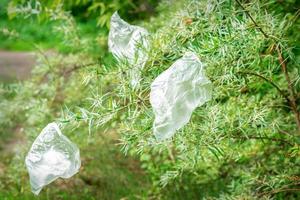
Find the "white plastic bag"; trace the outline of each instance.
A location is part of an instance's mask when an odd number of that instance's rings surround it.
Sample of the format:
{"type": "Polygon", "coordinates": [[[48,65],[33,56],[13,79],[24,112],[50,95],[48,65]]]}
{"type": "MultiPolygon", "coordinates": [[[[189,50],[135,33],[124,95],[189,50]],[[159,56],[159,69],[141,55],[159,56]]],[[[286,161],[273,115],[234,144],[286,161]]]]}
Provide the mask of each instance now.
{"type": "Polygon", "coordinates": [[[130,65],[132,65],[130,72],[131,86],[135,87],[139,84],[140,76],[140,71],[144,66],[148,58],[148,56],[145,51],[149,46],[147,38],[148,34],[147,30],[141,27],[128,24],[128,23],[121,19],[116,11],[111,17],[110,28],[108,43],[109,49],[115,57],[119,60],[127,60],[130,65]]]}
{"type": "Polygon", "coordinates": [[[69,178],[78,172],[81,164],[80,158],[79,151],[78,147],[73,143],[65,136],[61,132],[57,124],[55,123],[50,123],[44,128],[40,134],[33,143],[31,148],[26,157],[25,162],[29,173],[32,192],[37,196],[44,186],[52,182],[58,178],[69,178]]]}
{"type": "Polygon", "coordinates": [[[211,83],[205,75],[204,67],[197,55],[191,52],[187,52],[183,57],[179,59],[169,68],[158,76],[153,82],[151,86],[150,98],[150,102],[153,108],[155,116],[155,120],[153,126],[154,134],[158,140],[162,140],[170,138],[174,135],[175,131],[183,127],[190,119],[191,115],[195,108],[202,105],[211,99],[212,87],[211,83]]]}

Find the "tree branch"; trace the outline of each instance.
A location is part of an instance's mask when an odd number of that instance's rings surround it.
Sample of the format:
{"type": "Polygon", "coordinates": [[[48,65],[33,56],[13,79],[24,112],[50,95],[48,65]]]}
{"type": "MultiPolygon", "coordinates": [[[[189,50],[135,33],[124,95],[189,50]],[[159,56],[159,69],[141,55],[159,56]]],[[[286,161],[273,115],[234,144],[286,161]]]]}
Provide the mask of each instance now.
{"type": "Polygon", "coordinates": [[[67,75],[73,72],[74,71],[79,70],[79,69],[95,65],[100,64],[97,62],[91,62],[93,63],[89,63],[81,65],[75,65],[71,68],[64,71],[63,72],[64,75],[67,75]]]}
{"type": "Polygon", "coordinates": [[[257,29],[258,27],[258,29],[264,36],[264,37],[268,38],[269,37],[263,30],[256,22],[250,14],[246,9],[240,2],[241,1],[237,0],[236,1],[239,5],[244,11],[254,24],[257,29]]]}
{"type": "Polygon", "coordinates": [[[285,192],[296,191],[300,191],[300,188],[287,188],[291,186],[296,186],[300,184],[300,182],[293,182],[295,183],[288,184],[278,189],[270,190],[272,191],[263,192],[258,194],[259,197],[267,195],[276,194],[276,193],[285,192]]]}
{"type": "Polygon", "coordinates": [[[296,95],[293,88],[291,80],[289,76],[288,70],[287,69],[286,62],[283,56],[281,49],[279,45],[277,45],[276,49],[278,54],[278,58],[280,63],[280,65],[285,76],[285,78],[288,84],[288,90],[290,94],[288,95],[290,95],[289,99],[290,99],[289,103],[292,110],[294,112],[295,118],[299,133],[300,133],[300,114],[297,108],[296,97],[296,95]]]}
{"type": "Polygon", "coordinates": [[[284,93],[274,82],[267,78],[259,74],[252,72],[239,71],[236,73],[239,73],[249,75],[253,75],[258,77],[264,80],[269,83],[275,88],[276,88],[279,93],[288,101],[286,102],[290,102],[290,100],[288,96],[284,94],[284,93]]]}
{"type": "MultiPolygon", "coordinates": [[[[279,45],[277,40],[274,41],[277,43],[276,51],[277,49],[278,57],[279,61],[286,80],[288,84],[288,90],[290,94],[288,95],[291,97],[284,97],[289,100],[288,101],[290,105],[292,112],[294,113],[298,131],[300,134],[300,113],[297,108],[296,97],[296,95],[293,88],[292,83],[290,79],[286,64],[286,61],[283,56],[282,51],[279,45]]],[[[238,4],[244,11],[258,29],[265,37],[265,38],[269,38],[269,37],[263,30],[259,25],[258,27],[258,25],[250,14],[240,2],[239,0],[235,0],[238,4]]]]}
{"type": "Polygon", "coordinates": [[[237,139],[246,140],[250,139],[259,140],[267,140],[275,142],[279,142],[287,144],[291,146],[295,146],[293,144],[286,140],[278,138],[261,137],[259,137],[261,136],[232,136],[232,138],[237,139]]]}

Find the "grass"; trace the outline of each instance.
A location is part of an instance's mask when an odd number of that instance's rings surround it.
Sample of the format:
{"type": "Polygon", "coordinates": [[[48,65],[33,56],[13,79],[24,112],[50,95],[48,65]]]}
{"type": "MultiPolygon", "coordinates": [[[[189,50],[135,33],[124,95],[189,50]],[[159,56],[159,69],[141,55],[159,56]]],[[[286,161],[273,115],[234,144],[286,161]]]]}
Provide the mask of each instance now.
{"type": "MultiPolygon", "coordinates": [[[[0,21],[0,49],[4,50],[15,51],[35,51],[38,47],[42,49],[50,49],[58,51],[62,53],[68,53],[72,51],[66,44],[63,40],[63,36],[61,34],[57,34],[54,29],[58,24],[54,22],[39,22],[35,19],[25,19],[19,18],[10,20],[3,15],[0,21]],[[7,35],[3,34],[3,30],[8,30],[13,32],[18,35],[15,37],[8,37],[7,35]]],[[[90,21],[82,22],[78,21],[78,28],[80,35],[84,36],[84,38],[97,38],[98,35],[104,34],[106,30],[99,29],[95,28],[96,26],[96,20],[88,20],[90,21]]],[[[95,44],[90,52],[94,52],[96,54],[100,52],[99,44],[95,44]]]]}
{"type": "Polygon", "coordinates": [[[20,37],[14,38],[7,38],[4,34],[0,35],[0,41],[1,39],[0,48],[2,49],[14,51],[30,51],[35,49],[34,43],[37,45],[47,49],[50,48],[55,48],[59,42],[59,38],[57,35],[53,35],[51,31],[51,24],[47,23],[41,23],[37,26],[36,22],[30,20],[26,20],[28,21],[15,19],[10,21],[8,20],[0,20],[0,29],[7,29],[11,31],[16,31],[20,37]]]}

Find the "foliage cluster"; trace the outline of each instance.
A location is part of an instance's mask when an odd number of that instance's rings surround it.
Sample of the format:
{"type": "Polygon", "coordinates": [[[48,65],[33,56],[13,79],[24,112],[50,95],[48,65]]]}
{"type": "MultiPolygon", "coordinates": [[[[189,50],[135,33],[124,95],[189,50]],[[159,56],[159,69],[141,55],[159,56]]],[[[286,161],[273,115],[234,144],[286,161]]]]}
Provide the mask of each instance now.
{"type": "MultiPolygon", "coordinates": [[[[299,152],[299,126],[298,122],[300,81],[299,76],[299,35],[297,31],[299,27],[299,9],[294,11],[295,1],[290,2],[290,7],[284,7],[277,1],[216,1],[182,1],[162,1],[157,8],[158,15],[139,23],[152,32],[149,38],[151,46],[148,52],[149,58],[142,72],[141,86],[137,89],[131,88],[127,73],[130,66],[126,63],[118,63],[107,53],[91,57],[88,50],[95,39],[81,37],[73,17],[62,9],[54,14],[65,26],[61,31],[63,39],[72,51],[67,54],[56,54],[50,57],[40,52],[40,62],[34,71],[33,78],[22,85],[2,86],[0,105],[6,109],[0,113],[1,131],[5,132],[20,122],[29,141],[32,141],[40,129],[48,122],[55,120],[60,122],[69,137],[84,147],[98,137],[98,131],[106,133],[117,132],[121,138],[121,150],[128,155],[138,156],[142,166],[150,180],[152,186],[140,196],[134,196],[129,198],[165,199],[299,199],[299,152]],[[157,143],[152,133],[153,113],[149,102],[150,82],[187,51],[194,51],[206,65],[206,72],[214,87],[213,100],[196,109],[188,125],[178,131],[171,140],[157,143]]],[[[16,174],[20,177],[26,177],[20,162],[24,157],[23,150],[11,164],[11,174],[16,174]]],[[[22,188],[25,181],[16,182],[16,176],[8,179],[22,188]]],[[[101,47],[108,51],[104,43],[101,47]]],[[[3,183],[0,188],[5,188],[3,183]]]]}

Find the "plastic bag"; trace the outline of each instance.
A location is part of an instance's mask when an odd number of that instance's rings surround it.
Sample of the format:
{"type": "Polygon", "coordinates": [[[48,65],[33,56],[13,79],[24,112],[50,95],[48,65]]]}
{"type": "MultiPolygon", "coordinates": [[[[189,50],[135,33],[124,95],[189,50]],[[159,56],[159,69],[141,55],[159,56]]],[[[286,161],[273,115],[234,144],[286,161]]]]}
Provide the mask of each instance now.
{"type": "Polygon", "coordinates": [[[132,67],[129,72],[130,74],[131,84],[134,88],[139,84],[140,76],[140,71],[144,66],[148,58],[148,56],[145,51],[149,46],[147,38],[148,34],[147,30],[141,27],[128,24],[128,23],[121,19],[116,11],[111,17],[110,28],[108,43],[109,49],[115,57],[119,60],[127,60],[132,67]]]}
{"type": "Polygon", "coordinates": [[[32,192],[37,195],[38,195],[42,188],[46,185],[52,182],[58,178],[69,178],[78,172],[81,164],[80,158],[79,151],[78,147],[73,143],[65,136],[61,132],[57,124],[55,123],[50,123],[44,128],[40,134],[33,143],[31,148],[26,157],[25,162],[29,173],[32,192]]]}
{"type": "Polygon", "coordinates": [[[169,68],[158,76],[151,85],[150,102],[153,108],[155,116],[155,120],[153,126],[154,134],[158,140],[168,139],[174,135],[175,131],[183,127],[189,120],[195,108],[202,105],[211,99],[212,87],[210,80],[205,76],[204,67],[197,55],[191,52],[187,52],[183,57],[179,59],[169,68]]]}

